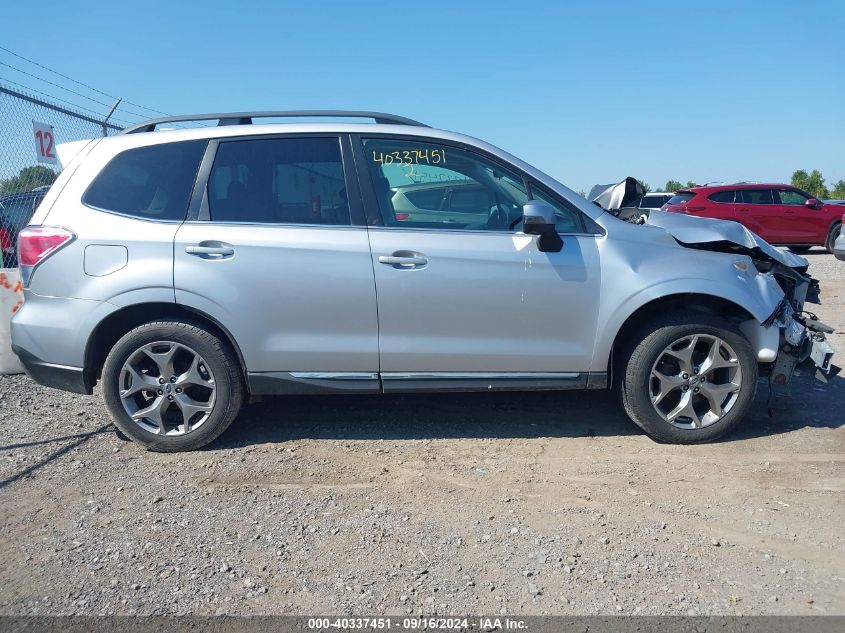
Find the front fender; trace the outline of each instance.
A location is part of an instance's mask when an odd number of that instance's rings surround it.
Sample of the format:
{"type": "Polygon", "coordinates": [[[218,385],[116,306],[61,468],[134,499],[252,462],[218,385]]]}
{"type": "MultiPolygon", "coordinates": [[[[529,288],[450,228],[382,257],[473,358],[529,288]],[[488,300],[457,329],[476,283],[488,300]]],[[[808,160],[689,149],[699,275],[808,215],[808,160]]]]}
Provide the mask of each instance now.
{"type": "Polygon", "coordinates": [[[772,275],[756,273],[749,259],[750,273],[732,269],[735,274],[724,273],[710,277],[684,277],[661,281],[645,287],[637,287],[633,280],[615,279],[612,287],[603,292],[604,297],[624,296],[623,300],[612,302],[605,301],[599,322],[604,324],[596,341],[591,371],[603,371],[607,369],[607,363],[615,340],[624,323],[639,309],[655,300],[678,296],[701,295],[729,301],[750,313],[756,321],[762,323],[773,313],[784,297],[784,293],[772,275]],[[626,293],[621,289],[627,286],[635,291],[626,293]]]}

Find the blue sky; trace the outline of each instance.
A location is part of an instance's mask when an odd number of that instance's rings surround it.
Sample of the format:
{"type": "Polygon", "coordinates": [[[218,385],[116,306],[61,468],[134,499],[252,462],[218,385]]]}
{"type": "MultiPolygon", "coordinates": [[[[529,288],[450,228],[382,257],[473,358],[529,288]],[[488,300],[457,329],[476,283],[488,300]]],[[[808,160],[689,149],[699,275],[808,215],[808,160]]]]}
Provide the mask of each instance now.
{"type": "MultiPolygon", "coordinates": [[[[635,175],[656,187],[670,179],[787,181],[795,168],[820,169],[829,183],[845,177],[845,1],[692,2],[672,1],[620,2],[441,2],[437,1],[273,2],[74,2],[32,1],[4,5],[1,45],[107,92],[170,113],[260,109],[336,108],[381,110],[406,115],[437,127],[469,133],[509,150],[577,190],[635,175]]],[[[0,65],[0,76],[49,92],[52,88],[0,65]]],[[[0,61],[18,63],[0,50],[0,61]]]]}

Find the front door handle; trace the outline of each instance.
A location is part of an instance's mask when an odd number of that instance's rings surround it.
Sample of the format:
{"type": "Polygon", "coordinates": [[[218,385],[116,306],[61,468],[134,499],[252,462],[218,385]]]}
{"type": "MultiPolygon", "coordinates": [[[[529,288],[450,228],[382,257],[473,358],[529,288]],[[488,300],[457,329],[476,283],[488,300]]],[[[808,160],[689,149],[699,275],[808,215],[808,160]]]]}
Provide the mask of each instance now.
{"type": "Polygon", "coordinates": [[[379,263],[392,266],[396,269],[412,269],[424,267],[428,264],[428,258],[423,254],[411,251],[396,251],[390,255],[382,255],[378,257],[379,263]]]}
{"type": "Polygon", "coordinates": [[[195,255],[204,259],[222,259],[232,257],[236,251],[232,245],[215,241],[204,241],[194,245],[189,245],[185,247],[185,252],[191,255],[195,255]]]}

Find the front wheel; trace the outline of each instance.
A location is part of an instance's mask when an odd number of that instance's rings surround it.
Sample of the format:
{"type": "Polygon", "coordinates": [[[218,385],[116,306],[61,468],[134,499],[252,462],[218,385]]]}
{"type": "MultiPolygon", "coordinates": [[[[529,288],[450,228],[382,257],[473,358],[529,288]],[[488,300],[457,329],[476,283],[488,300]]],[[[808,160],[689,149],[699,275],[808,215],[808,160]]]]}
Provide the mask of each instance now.
{"type": "Polygon", "coordinates": [[[176,452],[196,449],[214,440],[229,426],[236,416],[243,400],[244,386],[237,357],[228,344],[198,325],[182,322],[153,322],[141,325],[128,333],[117,342],[107,357],[102,374],[105,401],[117,427],[126,435],[150,450],[164,452],[176,452]]]}
{"type": "Polygon", "coordinates": [[[722,318],[695,312],[688,312],[654,322],[636,336],[623,357],[622,377],[619,386],[625,410],[634,422],[653,438],[670,443],[688,444],[712,441],[733,429],[747,413],[755,396],[758,368],[753,349],[734,323],[722,318]]]}

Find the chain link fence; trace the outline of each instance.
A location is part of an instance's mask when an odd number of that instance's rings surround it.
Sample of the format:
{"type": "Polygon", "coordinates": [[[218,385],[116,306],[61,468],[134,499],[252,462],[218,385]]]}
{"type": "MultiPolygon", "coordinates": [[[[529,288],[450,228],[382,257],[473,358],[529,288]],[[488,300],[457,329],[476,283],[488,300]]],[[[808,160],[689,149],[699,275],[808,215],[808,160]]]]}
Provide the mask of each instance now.
{"type": "Polygon", "coordinates": [[[17,266],[17,233],[28,224],[32,215],[61,169],[56,152],[56,145],[67,142],[95,138],[116,133],[121,128],[110,123],[11,88],[0,83],[0,243],[2,247],[4,269],[17,266]]]}

